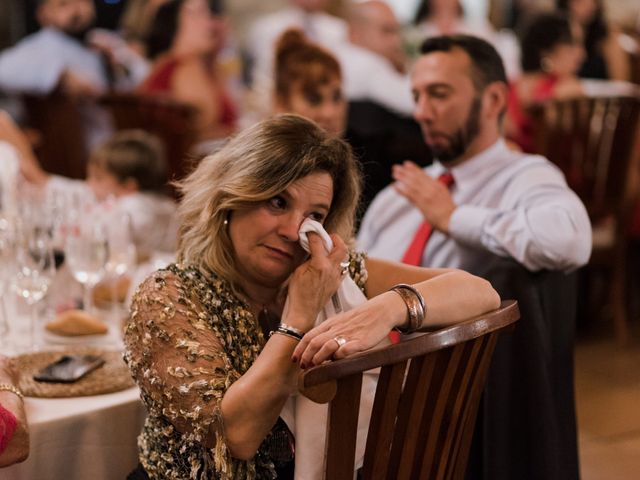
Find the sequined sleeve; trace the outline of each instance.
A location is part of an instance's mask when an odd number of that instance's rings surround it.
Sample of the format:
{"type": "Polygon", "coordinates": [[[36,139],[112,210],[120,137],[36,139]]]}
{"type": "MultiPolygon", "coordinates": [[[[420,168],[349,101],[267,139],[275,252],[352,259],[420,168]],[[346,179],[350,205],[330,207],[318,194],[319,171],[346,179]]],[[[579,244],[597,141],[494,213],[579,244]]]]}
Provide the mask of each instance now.
{"type": "Polygon", "coordinates": [[[130,318],[125,330],[125,358],[141,391],[141,396],[149,415],[139,442],[141,462],[152,478],[180,478],[195,471],[226,471],[231,479],[237,469],[239,461],[232,459],[227,451],[220,411],[220,402],[228,387],[240,376],[228,361],[199,296],[183,282],[181,277],[169,271],[160,271],[151,276],[140,286],[133,299],[130,318]]]}

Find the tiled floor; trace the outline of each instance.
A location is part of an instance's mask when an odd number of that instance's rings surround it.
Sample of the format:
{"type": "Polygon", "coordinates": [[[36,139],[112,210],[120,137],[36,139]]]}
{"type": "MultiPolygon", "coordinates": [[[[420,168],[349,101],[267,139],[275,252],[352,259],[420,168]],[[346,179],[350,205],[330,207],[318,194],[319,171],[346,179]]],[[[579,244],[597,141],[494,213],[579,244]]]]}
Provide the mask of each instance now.
{"type": "Polygon", "coordinates": [[[576,346],[576,396],[578,420],[581,470],[583,480],[628,480],[640,478],[640,331],[635,330],[633,344],[620,348],[613,339],[613,335],[607,328],[599,328],[600,332],[591,332],[579,335],[576,346]]]}

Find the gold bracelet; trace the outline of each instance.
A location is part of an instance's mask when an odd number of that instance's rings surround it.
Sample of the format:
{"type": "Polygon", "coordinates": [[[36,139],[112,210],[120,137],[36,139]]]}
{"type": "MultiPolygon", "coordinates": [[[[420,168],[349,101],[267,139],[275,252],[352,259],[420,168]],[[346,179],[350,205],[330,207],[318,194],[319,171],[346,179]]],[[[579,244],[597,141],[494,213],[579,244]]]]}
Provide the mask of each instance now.
{"type": "Polygon", "coordinates": [[[426,306],[423,298],[419,291],[412,286],[407,284],[398,284],[390,289],[395,292],[401,297],[405,304],[407,309],[407,320],[406,324],[396,328],[402,333],[411,333],[417,330],[421,327],[426,314],[426,306]]]}
{"type": "Polygon", "coordinates": [[[21,400],[24,400],[24,394],[15,386],[11,384],[7,383],[0,383],[0,391],[8,391],[13,393],[18,396],[21,400]]]}

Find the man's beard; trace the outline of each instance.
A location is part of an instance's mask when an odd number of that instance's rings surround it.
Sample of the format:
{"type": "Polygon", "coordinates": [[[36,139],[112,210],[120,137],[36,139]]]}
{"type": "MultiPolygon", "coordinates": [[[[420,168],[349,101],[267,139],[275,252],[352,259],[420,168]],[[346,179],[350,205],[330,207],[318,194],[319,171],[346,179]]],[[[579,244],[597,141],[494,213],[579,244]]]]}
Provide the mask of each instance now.
{"type": "Polygon", "coordinates": [[[440,147],[433,145],[428,145],[434,157],[441,163],[446,165],[452,163],[465,153],[470,144],[477,136],[479,132],[479,120],[481,105],[481,98],[475,97],[471,106],[470,111],[464,126],[449,136],[450,144],[446,147],[440,147]]]}
{"type": "Polygon", "coordinates": [[[74,19],[70,23],[70,25],[63,29],[64,33],[69,36],[77,40],[82,43],[86,42],[87,35],[93,26],[93,20],[85,25],[77,25],[78,21],[74,19]]]}

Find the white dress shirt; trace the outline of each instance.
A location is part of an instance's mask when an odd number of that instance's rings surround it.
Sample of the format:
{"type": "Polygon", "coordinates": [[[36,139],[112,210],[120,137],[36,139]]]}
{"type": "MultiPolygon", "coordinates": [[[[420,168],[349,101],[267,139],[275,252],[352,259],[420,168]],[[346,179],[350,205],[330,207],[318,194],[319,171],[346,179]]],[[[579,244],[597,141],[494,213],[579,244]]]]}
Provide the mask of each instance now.
{"type": "Polygon", "coordinates": [[[346,41],[341,47],[335,50],[335,54],[342,66],[344,94],[349,101],[359,101],[368,100],[404,116],[411,116],[415,106],[411,92],[411,85],[409,76],[398,72],[389,60],[371,51],[346,41]]]}
{"type": "MultiPolygon", "coordinates": [[[[98,91],[107,91],[108,85],[105,68],[100,55],[73,38],[54,28],[43,28],[37,32],[24,38],[17,45],[0,52],[0,89],[12,95],[27,94],[45,96],[53,92],[58,85],[62,74],[67,70],[72,71],[96,87],[98,91]]],[[[107,111],[92,102],[83,102],[78,109],[82,122],[85,126],[85,141],[89,150],[105,140],[113,131],[110,116],[107,111]]]]}
{"type": "Polygon", "coordinates": [[[106,90],[107,86],[105,69],[100,56],[94,51],[87,48],[83,44],[60,31],[52,28],[44,28],[39,31],[26,37],[13,47],[4,50],[0,55],[0,89],[12,94],[17,93],[26,93],[44,95],[51,93],[58,84],[61,75],[66,69],[78,74],[101,90],[106,90]]]}
{"type": "MultiPolygon", "coordinates": [[[[422,266],[458,268],[472,270],[480,266],[490,254],[513,258],[531,271],[546,269],[569,271],[583,265],[588,261],[591,250],[591,225],[584,205],[568,186],[560,170],[543,157],[511,151],[501,139],[492,146],[478,155],[451,169],[455,183],[451,190],[453,199],[457,206],[450,220],[448,234],[434,230],[423,254],[422,266]]],[[[376,197],[364,217],[358,236],[359,247],[374,257],[400,261],[423,220],[422,213],[390,185],[376,197]]],[[[423,170],[435,178],[444,171],[444,166],[436,162],[423,170]]]]}

